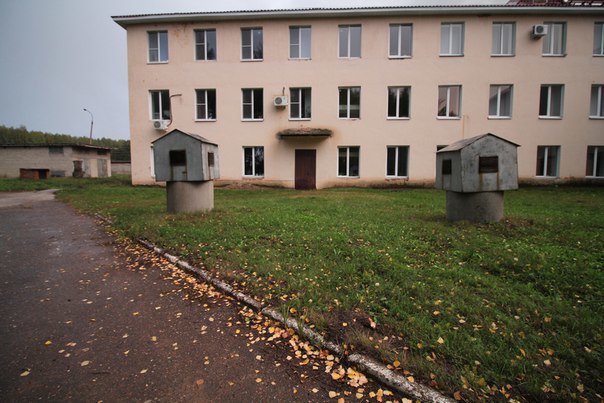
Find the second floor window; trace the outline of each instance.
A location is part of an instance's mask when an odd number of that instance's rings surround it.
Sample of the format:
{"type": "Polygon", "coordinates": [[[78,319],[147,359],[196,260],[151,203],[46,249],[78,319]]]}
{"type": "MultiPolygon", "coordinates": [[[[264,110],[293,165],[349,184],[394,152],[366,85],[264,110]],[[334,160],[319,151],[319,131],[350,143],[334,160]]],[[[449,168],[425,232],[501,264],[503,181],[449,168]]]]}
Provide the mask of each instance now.
{"type": "Polygon", "coordinates": [[[153,31],[148,33],[148,63],[163,63],[168,62],[168,35],[167,31],[153,31]]]}
{"type": "Polygon", "coordinates": [[[294,120],[299,119],[311,119],[311,88],[290,88],[290,119],[294,120]]]}
{"type": "Polygon", "coordinates": [[[345,87],[343,88],[339,88],[339,118],[348,119],[356,119],[360,118],[360,99],[361,87],[345,87]]]}
{"type": "Polygon", "coordinates": [[[170,98],[168,90],[153,90],[149,92],[150,96],[151,110],[151,120],[170,120],[171,116],[170,98]]]}
{"type": "Polygon", "coordinates": [[[263,89],[242,89],[242,120],[263,120],[263,89]]]}
{"type": "Polygon", "coordinates": [[[410,94],[411,88],[407,86],[403,87],[388,87],[388,118],[409,118],[409,114],[410,94]]]}
{"type": "Polygon", "coordinates": [[[242,60],[263,60],[263,33],[262,28],[242,28],[241,31],[241,56],[242,60]]]}
{"type": "Polygon", "coordinates": [[[490,85],[489,108],[489,117],[496,118],[510,118],[512,115],[512,85],[490,85]]]}
{"type": "Polygon", "coordinates": [[[492,46],[491,55],[496,56],[513,56],[515,53],[515,23],[501,22],[494,22],[492,28],[492,46]]]}
{"type": "Polygon", "coordinates": [[[591,91],[590,110],[590,117],[595,118],[604,118],[604,85],[601,84],[597,85],[592,85],[591,91]]]}
{"type": "Polygon", "coordinates": [[[599,22],[594,24],[594,32],[593,55],[595,56],[604,56],[604,22],[599,22]]]}
{"type": "Polygon", "coordinates": [[[560,22],[551,22],[545,24],[548,28],[547,33],[543,39],[543,47],[542,52],[544,56],[560,56],[566,54],[566,23],[560,22]]]}
{"type": "Polygon", "coordinates": [[[441,23],[441,33],[440,56],[463,56],[464,48],[464,23],[441,23]]]}
{"type": "Polygon", "coordinates": [[[361,58],[361,25],[345,25],[339,27],[339,58],[361,58]]]}
{"type": "Polygon", "coordinates": [[[411,57],[412,53],[412,24],[392,24],[390,27],[389,57],[394,58],[398,58],[411,57]]]}
{"type": "Polygon", "coordinates": [[[196,92],[196,120],[216,120],[216,90],[212,89],[197,89],[196,92]]]}
{"type": "Polygon", "coordinates": [[[460,118],[461,114],[461,86],[456,85],[454,86],[439,86],[438,91],[438,117],[445,118],[460,118]]]}
{"type": "Polygon", "coordinates": [[[540,92],[539,115],[540,117],[549,118],[561,118],[563,111],[563,105],[564,85],[542,85],[540,92]]]}
{"type": "Polygon", "coordinates": [[[196,60],[216,60],[216,55],[217,51],[216,46],[216,31],[212,29],[206,30],[195,30],[195,56],[196,60]]]}
{"type": "Polygon", "coordinates": [[[289,45],[290,46],[289,55],[290,59],[311,59],[311,27],[289,27],[290,40],[289,45]]]}

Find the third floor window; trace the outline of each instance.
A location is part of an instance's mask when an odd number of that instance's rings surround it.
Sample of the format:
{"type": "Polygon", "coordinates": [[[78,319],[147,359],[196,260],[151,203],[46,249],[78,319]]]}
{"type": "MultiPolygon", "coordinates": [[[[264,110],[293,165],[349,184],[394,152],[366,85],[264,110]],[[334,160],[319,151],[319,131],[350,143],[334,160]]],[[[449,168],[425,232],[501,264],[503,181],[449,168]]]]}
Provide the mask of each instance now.
{"type": "Polygon", "coordinates": [[[604,22],[599,22],[594,24],[594,32],[593,55],[595,56],[604,56],[604,22]]]}
{"type": "Polygon", "coordinates": [[[289,28],[289,33],[290,37],[289,44],[289,55],[290,59],[311,59],[311,27],[304,27],[294,26],[289,28]]]}
{"type": "Polygon", "coordinates": [[[543,45],[542,52],[544,56],[563,56],[566,52],[566,23],[562,22],[549,22],[544,24],[548,26],[547,33],[543,39],[543,45]]]}
{"type": "Polygon", "coordinates": [[[361,25],[343,25],[339,27],[339,58],[361,58],[361,25]]]}
{"type": "Polygon", "coordinates": [[[216,46],[216,31],[212,29],[210,30],[195,30],[195,56],[196,60],[216,60],[216,55],[217,51],[216,46]]]}
{"type": "Polygon", "coordinates": [[[501,22],[494,22],[492,28],[492,48],[491,55],[496,56],[513,56],[515,53],[515,23],[501,22]]]}
{"type": "Polygon", "coordinates": [[[398,58],[411,57],[412,53],[412,24],[390,24],[389,47],[389,57],[394,58],[398,58]]]}
{"type": "Polygon", "coordinates": [[[263,33],[262,28],[241,28],[241,56],[242,60],[263,60],[263,33]]]}
{"type": "Polygon", "coordinates": [[[463,56],[464,48],[464,23],[441,23],[441,33],[440,56],[463,56]]]}
{"type": "Polygon", "coordinates": [[[168,35],[167,31],[153,31],[148,33],[148,63],[164,63],[168,62],[168,35]]]}

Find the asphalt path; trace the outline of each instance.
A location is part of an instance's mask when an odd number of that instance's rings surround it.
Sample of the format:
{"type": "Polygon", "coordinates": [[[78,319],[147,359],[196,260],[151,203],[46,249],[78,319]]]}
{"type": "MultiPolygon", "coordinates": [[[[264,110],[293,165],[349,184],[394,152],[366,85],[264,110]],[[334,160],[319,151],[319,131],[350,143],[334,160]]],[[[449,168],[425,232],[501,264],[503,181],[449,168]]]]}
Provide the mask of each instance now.
{"type": "Polygon", "coordinates": [[[335,401],[344,397],[348,401],[358,401],[379,387],[371,382],[360,388],[333,381],[325,366],[335,364],[324,360],[309,362],[303,348],[296,347],[292,337],[276,337],[272,327],[230,298],[178,271],[170,264],[140,247],[117,240],[91,217],[78,214],[70,207],[54,199],[52,192],[0,193],[0,358],[1,363],[0,394],[2,401],[13,402],[50,401],[114,402],[123,401],[211,402],[240,401],[335,401]]]}

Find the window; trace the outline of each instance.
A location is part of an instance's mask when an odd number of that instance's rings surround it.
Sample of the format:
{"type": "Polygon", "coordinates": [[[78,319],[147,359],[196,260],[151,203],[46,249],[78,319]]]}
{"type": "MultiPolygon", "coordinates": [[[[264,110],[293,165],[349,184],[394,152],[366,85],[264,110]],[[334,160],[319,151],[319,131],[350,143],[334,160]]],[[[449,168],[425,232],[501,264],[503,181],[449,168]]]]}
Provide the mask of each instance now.
{"type": "Polygon", "coordinates": [[[588,146],[587,151],[587,159],[586,176],[599,177],[604,177],[604,146],[588,146]]]}
{"type": "Polygon", "coordinates": [[[544,177],[558,177],[559,155],[560,146],[538,146],[537,157],[537,176],[544,177]]]}
{"type": "Polygon", "coordinates": [[[311,59],[311,27],[289,27],[290,41],[290,50],[289,57],[292,59],[311,59]]]}
{"type": "Polygon", "coordinates": [[[389,57],[394,58],[400,58],[411,57],[412,53],[412,24],[391,24],[390,29],[389,57]]]}
{"type": "Polygon", "coordinates": [[[263,33],[262,28],[242,28],[241,31],[242,45],[241,52],[241,56],[242,60],[263,60],[263,33]]]}
{"type": "Polygon", "coordinates": [[[339,58],[361,58],[361,25],[354,25],[350,26],[346,25],[347,26],[339,26],[339,58]]]}
{"type": "Polygon", "coordinates": [[[151,120],[170,120],[171,116],[171,112],[169,92],[168,90],[156,90],[150,91],[151,105],[151,120]]]}
{"type": "Polygon", "coordinates": [[[149,47],[148,52],[148,59],[149,63],[164,63],[168,62],[168,35],[167,31],[154,31],[152,32],[148,32],[148,43],[149,47]]]}
{"type": "Polygon", "coordinates": [[[216,120],[216,90],[212,89],[197,89],[196,92],[196,120],[216,120]]]}
{"type": "Polygon", "coordinates": [[[260,146],[256,146],[254,147],[243,147],[244,153],[244,176],[259,177],[264,177],[264,147],[260,146]]]}
{"type": "Polygon", "coordinates": [[[388,118],[397,119],[404,119],[409,118],[410,102],[410,95],[411,87],[407,86],[403,87],[388,87],[388,118]]]}
{"type": "Polygon", "coordinates": [[[565,54],[566,50],[566,23],[557,23],[552,22],[544,24],[548,27],[547,33],[543,39],[543,52],[542,52],[544,56],[561,56],[565,54]]]}
{"type": "Polygon", "coordinates": [[[409,146],[387,146],[387,158],[386,177],[408,177],[408,156],[409,146]]]}
{"type": "Polygon", "coordinates": [[[464,23],[441,23],[441,37],[440,56],[463,56],[464,40],[464,23]]]}
{"type": "Polygon", "coordinates": [[[594,26],[594,33],[593,56],[604,56],[604,22],[597,22],[594,26]]]}
{"type": "Polygon", "coordinates": [[[485,173],[497,173],[499,170],[499,165],[498,156],[479,156],[479,167],[478,171],[480,174],[485,173]]]}
{"type": "Polygon", "coordinates": [[[213,29],[206,29],[202,30],[195,30],[195,60],[216,60],[217,47],[216,46],[216,31],[213,29]]]}
{"type": "Polygon", "coordinates": [[[564,85],[542,85],[541,88],[540,95],[539,116],[543,118],[561,118],[563,110],[563,101],[564,85]]]}
{"type": "Polygon", "coordinates": [[[439,86],[438,99],[438,117],[443,118],[460,118],[461,114],[460,110],[461,106],[461,86],[439,86]]]}
{"type": "Polygon", "coordinates": [[[56,146],[50,145],[48,148],[49,154],[64,154],[63,146],[56,146]]]}
{"type": "Polygon", "coordinates": [[[338,147],[338,176],[343,177],[359,177],[359,157],[360,147],[356,146],[351,147],[338,147]]]}
{"type": "Polygon", "coordinates": [[[590,118],[604,118],[604,85],[599,84],[597,85],[592,85],[591,90],[590,113],[590,118]]]}
{"type": "Polygon", "coordinates": [[[243,120],[263,120],[263,89],[242,89],[242,116],[243,120]]]}
{"type": "Polygon", "coordinates": [[[290,119],[311,119],[311,88],[290,88],[290,119]]]}
{"type": "Polygon", "coordinates": [[[351,119],[360,118],[360,99],[361,87],[345,87],[343,88],[339,88],[339,118],[347,119],[351,119]]]}
{"type": "Polygon", "coordinates": [[[512,114],[512,99],[513,85],[490,85],[489,108],[489,118],[511,118],[512,114]]]}
{"type": "Polygon", "coordinates": [[[515,23],[501,22],[494,22],[492,28],[492,48],[491,55],[496,56],[513,56],[515,53],[515,32],[516,28],[515,23]]]}

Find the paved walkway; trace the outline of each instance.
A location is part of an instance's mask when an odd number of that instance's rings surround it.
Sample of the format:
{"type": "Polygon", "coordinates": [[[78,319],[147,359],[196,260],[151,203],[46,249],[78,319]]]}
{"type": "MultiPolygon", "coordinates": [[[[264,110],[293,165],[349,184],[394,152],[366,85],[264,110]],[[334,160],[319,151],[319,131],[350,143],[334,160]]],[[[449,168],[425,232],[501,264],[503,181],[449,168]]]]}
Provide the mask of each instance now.
{"type": "MultiPolygon", "coordinates": [[[[311,363],[295,355],[288,339],[268,341],[274,335],[258,324],[253,313],[248,312],[232,300],[178,272],[157,257],[136,246],[118,243],[89,217],[76,214],[70,207],[54,200],[48,191],[29,194],[0,194],[0,354],[3,374],[0,378],[0,395],[3,401],[141,401],[328,401],[330,392],[354,402],[358,389],[331,380],[322,363],[311,363]]],[[[365,396],[378,386],[368,384],[363,392],[365,396]]]]}

